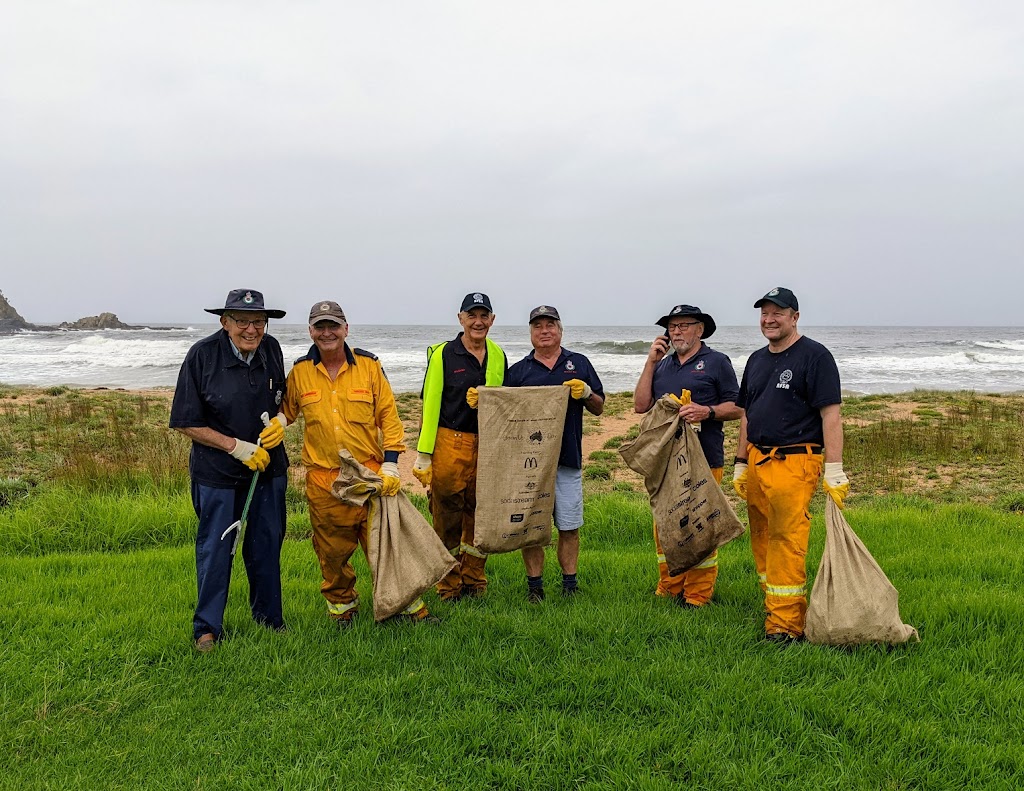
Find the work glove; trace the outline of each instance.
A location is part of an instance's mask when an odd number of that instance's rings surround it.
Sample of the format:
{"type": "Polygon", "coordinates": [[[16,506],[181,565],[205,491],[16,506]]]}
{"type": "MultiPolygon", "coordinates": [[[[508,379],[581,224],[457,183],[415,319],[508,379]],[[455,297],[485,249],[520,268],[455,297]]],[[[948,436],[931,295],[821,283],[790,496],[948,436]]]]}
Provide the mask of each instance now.
{"type": "Polygon", "coordinates": [[[472,387],[467,390],[466,397],[466,401],[470,408],[477,409],[478,407],[479,399],[478,388],[472,387]]]}
{"type": "Polygon", "coordinates": [[[230,451],[230,455],[240,461],[251,470],[261,472],[265,471],[270,462],[270,457],[266,450],[256,444],[235,438],[235,448],[230,451]]]}
{"type": "Polygon", "coordinates": [[[681,407],[691,403],[691,390],[683,389],[678,397],[674,394],[669,394],[670,399],[678,406],[681,407]]]}
{"type": "Polygon", "coordinates": [[[431,454],[419,452],[412,471],[414,476],[425,488],[430,488],[432,481],[432,458],[431,454]]]}
{"type": "Polygon", "coordinates": [[[283,412],[274,417],[259,435],[259,444],[264,448],[268,450],[276,447],[282,443],[284,439],[284,429],[289,424],[283,412]]]}
{"type": "Polygon", "coordinates": [[[824,468],[823,488],[841,510],[844,506],[844,499],[849,495],[850,489],[849,479],[843,470],[842,462],[825,462],[824,468]]]}
{"type": "Polygon", "coordinates": [[[569,387],[571,397],[576,400],[584,400],[590,397],[592,393],[592,389],[589,384],[579,379],[571,379],[563,382],[563,386],[569,387]]]}
{"type": "Polygon", "coordinates": [[[737,461],[735,463],[733,479],[733,486],[738,496],[745,501],[747,500],[747,480],[748,466],[747,462],[737,461]]]}
{"type": "Polygon", "coordinates": [[[392,496],[397,494],[401,488],[398,466],[396,462],[385,462],[381,465],[379,473],[382,479],[381,496],[392,496]]]}

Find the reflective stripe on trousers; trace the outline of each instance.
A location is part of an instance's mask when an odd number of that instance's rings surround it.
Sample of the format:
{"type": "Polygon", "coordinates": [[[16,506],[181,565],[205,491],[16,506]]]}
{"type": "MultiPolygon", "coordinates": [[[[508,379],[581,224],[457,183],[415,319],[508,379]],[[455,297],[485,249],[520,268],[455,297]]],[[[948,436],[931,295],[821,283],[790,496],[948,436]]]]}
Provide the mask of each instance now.
{"type": "MultiPolygon", "coordinates": [[[[682,594],[688,603],[700,605],[707,603],[712,597],[718,573],[718,554],[717,550],[708,558],[682,574],[670,577],[666,559],[661,547],[656,524],[654,524],[654,537],[659,569],[659,581],[655,592],[657,596],[674,597],[682,594]]],[[[719,485],[723,476],[723,468],[711,468],[712,475],[719,485]]]]}
{"type": "Polygon", "coordinates": [[[768,634],[783,632],[796,636],[803,634],[807,602],[806,595],[806,556],[810,531],[809,503],[817,487],[823,463],[821,454],[789,453],[783,458],[763,453],[752,445],[748,445],[749,462],[747,480],[747,498],[751,545],[758,575],[765,593],[766,620],[765,629],[768,634]]]}

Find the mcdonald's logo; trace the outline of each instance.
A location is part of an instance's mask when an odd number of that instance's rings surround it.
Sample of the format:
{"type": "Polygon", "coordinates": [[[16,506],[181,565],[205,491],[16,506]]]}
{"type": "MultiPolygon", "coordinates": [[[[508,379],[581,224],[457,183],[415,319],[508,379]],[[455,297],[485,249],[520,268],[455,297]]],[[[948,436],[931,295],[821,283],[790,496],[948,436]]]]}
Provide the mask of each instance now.
{"type": "Polygon", "coordinates": [[[536,457],[528,457],[524,462],[524,469],[534,469],[538,468],[538,461],[536,457]]]}

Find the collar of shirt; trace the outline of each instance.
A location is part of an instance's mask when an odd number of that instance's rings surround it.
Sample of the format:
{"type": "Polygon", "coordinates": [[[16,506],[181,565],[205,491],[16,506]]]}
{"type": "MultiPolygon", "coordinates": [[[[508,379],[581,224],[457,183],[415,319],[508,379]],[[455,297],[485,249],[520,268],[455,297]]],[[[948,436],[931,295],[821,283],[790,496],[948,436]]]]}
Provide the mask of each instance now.
{"type": "MultiPolygon", "coordinates": [[[[314,343],[307,354],[307,356],[312,362],[314,366],[319,365],[322,361],[322,357],[319,349],[314,343]]],[[[345,356],[347,364],[352,365],[356,365],[355,357],[346,341],[344,345],[345,356]]]]}
{"type": "Polygon", "coordinates": [[[549,370],[552,371],[556,368],[567,358],[572,354],[563,347],[560,347],[558,357],[550,367],[542,361],[536,358],[536,349],[532,350],[528,355],[529,359],[536,364],[540,365],[549,370]]]}

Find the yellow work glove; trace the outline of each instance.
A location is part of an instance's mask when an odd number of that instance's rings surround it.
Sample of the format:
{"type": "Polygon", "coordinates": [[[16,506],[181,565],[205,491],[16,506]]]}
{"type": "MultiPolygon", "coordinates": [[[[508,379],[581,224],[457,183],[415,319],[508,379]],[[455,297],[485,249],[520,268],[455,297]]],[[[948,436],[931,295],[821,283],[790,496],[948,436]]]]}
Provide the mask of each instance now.
{"type": "Polygon", "coordinates": [[[381,466],[379,473],[382,479],[381,496],[392,496],[397,494],[401,488],[398,466],[396,462],[384,462],[381,466]]]}
{"type": "Polygon", "coordinates": [[[843,470],[842,462],[826,462],[823,481],[823,488],[841,510],[844,506],[844,500],[849,495],[850,489],[849,479],[843,470]]]}
{"type": "Polygon", "coordinates": [[[563,382],[563,386],[569,387],[571,397],[576,400],[584,400],[590,397],[592,393],[590,385],[579,379],[573,379],[563,382]]]}
{"type": "Polygon", "coordinates": [[[256,444],[247,442],[236,438],[234,449],[230,451],[230,455],[240,461],[251,470],[261,472],[265,471],[270,462],[270,457],[266,450],[256,444]]]}
{"type": "Polygon", "coordinates": [[[478,408],[479,398],[478,388],[472,387],[467,390],[466,397],[466,401],[470,408],[476,409],[478,408]]]}
{"type": "Polygon", "coordinates": [[[269,423],[259,435],[259,443],[263,448],[272,449],[282,443],[284,439],[284,430],[288,423],[287,419],[283,413],[278,413],[269,423]]]}
{"type": "Polygon", "coordinates": [[[691,391],[683,388],[679,396],[670,393],[670,397],[676,405],[681,407],[691,403],[691,391]]]}
{"type": "Polygon", "coordinates": [[[432,458],[431,454],[419,452],[412,471],[414,476],[425,488],[430,488],[432,481],[432,458]]]}
{"type": "Polygon", "coordinates": [[[747,462],[737,460],[734,467],[733,486],[738,496],[745,501],[747,500],[747,478],[748,466],[747,462]]]}

